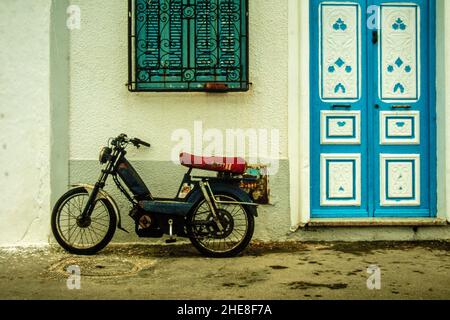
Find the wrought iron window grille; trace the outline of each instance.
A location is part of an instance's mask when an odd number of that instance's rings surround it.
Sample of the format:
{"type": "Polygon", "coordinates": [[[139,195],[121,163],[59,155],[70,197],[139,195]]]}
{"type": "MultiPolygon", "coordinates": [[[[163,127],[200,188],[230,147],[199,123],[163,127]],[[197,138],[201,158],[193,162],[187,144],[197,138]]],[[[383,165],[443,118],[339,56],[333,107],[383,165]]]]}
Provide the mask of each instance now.
{"type": "Polygon", "coordinates": [[[214,92],[247,91],[249,87],[249,40],[248,31],[249,27],[248,0],[128,0],[128,89],[133,92],[158,91],[199,91],[214,92]]]}

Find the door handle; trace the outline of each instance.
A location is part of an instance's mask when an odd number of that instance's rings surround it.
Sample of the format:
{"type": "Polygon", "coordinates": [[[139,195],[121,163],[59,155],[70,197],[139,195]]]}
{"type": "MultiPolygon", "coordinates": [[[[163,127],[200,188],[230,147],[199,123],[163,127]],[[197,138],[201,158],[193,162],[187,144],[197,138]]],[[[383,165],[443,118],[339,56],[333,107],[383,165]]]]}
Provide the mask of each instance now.
{"type": "Polygon", "coordinates": [[[412,108],[411,105],[394,105],[393,104],[392,109],[410,109],[412,108]]]}
{"type": "Polygon", "coordinates": [[[372,32],[372,42],[373,44],[377,44],[378,42],[378,31],[376,30],[372,32]]]}
{"type": "Polygon", "coordinates": [[[351,109],[352,106],[350,105],[333,105],[332,108],[335,109],[351,109]]]}

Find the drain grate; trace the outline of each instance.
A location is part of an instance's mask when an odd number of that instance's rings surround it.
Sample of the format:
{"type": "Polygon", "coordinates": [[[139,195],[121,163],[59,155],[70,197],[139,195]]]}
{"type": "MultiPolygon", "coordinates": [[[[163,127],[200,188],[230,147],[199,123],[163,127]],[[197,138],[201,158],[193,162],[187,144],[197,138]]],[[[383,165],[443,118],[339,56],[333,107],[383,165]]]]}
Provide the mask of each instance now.
{"type": "Polygon", "coordinates": [[[48,274],[53,276],[66,278],[69,274],[68,269],[71,266],[78,266],[80,269],[82,277],[101,278],[105,278],[126,277],[136,275],[142,270],[151,269],[155,264],[157,260],[145,259],[128,259],[105,257],[72,257],[63,259],[52,265],[48,269],[48,274]]]}

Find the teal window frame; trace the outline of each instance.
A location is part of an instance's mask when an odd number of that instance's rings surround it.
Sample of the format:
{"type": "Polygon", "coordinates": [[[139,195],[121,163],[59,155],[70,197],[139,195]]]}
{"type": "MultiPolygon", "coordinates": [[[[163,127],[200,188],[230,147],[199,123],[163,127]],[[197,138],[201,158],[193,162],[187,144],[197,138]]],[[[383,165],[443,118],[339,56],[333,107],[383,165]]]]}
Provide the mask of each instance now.
{"type": "Polygon", "coordinates": [[[215,91],[224,92],[249,90],[249,23],[248,0],[129,0],[128,26],[129,34],[128,40],[129,52],[129,69],[128,90],[137,92],[142,91],[215,91]]]}

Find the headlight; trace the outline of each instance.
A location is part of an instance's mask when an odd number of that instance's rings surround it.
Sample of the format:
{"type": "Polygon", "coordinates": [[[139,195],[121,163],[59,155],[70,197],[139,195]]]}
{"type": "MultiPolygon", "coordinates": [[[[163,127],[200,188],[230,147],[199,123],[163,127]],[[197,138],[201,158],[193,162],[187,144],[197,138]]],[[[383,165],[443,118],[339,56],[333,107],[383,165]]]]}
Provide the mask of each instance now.
{"type": "Polygon", "coordinates": [[[105,147],[101,149],[99,156],[99,160],[101,164],[105,164],[106,163],[110,160],[112,152],[112,149],[108,147],[105,147]]]}

